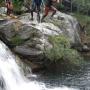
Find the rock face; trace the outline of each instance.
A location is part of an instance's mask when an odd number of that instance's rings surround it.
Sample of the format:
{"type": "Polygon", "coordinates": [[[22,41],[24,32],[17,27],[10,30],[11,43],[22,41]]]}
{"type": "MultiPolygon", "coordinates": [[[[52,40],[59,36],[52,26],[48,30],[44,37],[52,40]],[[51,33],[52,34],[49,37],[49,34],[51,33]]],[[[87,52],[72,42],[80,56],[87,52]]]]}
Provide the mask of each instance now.
{"type": "MultiPolygon", "coordinates": [[[[1,20],[0,23],[1,23],[0,26],[0,37],[5,43],[6,41],[6,44],[11,46],[14,52],[15,52],[20,55],[28,58],[33,62],[38,63],[42,63],[42,62],[44,59],[45,58],[43,54],[44,48],[51,48],[52,46],[52,44],[48,41],[48,37],[50,36],[59,35],[63,35],[67,36],[70,40],[71,44],[79,44],[80,42],[80,40],[78,32],[78,26],[77,28],[78,23],[76,19],[69,15],[64,14],[59,12],[57,12],[57,14],[51,19],[49,15],[45,20],[46,21],[42,23],[38,23],[36,20],[36,18],[35,19],[34,21],[30,21],[30,14],[28,13],[22,15],[17,19],[13,19],[5,20],[3,24],[1,20]]],[[[36,17],[36,15],[34,16],[36,17]]]]}

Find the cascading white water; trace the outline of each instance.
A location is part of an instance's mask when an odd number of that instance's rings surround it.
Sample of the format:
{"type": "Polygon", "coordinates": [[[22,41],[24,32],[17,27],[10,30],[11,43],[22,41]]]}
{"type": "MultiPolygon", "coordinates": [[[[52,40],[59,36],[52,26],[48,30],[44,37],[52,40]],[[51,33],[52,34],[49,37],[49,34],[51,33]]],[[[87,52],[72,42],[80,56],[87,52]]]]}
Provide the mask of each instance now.
{"type": "Polygon", "coordinates": [[[0,41],[0,90],[75,90],[75,89],[64,87],[60,87],[52,89],[50,89],[46,88],[44,84],[34,81],[32,82],[28,80],[26,80],[20,72],[19,68],[15,61],[15,57],[5,45],[4,43],[0,41]]]}

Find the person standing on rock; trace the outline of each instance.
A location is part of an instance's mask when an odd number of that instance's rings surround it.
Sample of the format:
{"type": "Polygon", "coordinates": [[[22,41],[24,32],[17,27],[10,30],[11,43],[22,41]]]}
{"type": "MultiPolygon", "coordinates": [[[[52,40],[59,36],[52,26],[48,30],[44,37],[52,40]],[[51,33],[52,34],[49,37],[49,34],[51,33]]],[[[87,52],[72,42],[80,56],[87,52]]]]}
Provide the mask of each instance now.
{"type": "Polygon", "coordinates": [[[45,13],[42,17],[41,22],[43,22],[45,17],[47,16],[50,11],[52,11],[53,12],[51,16],[52,18],[54,16],[57,10],[54,6],[53,8],[53,3],[59,3],[61,1],[59,0],[45,0],[45,13]]]}
{"type": "Polygon", "coordinates": [[[7,9],[7,15],[11,16],[13,12],[13,7],[12,0],[5,0],[6,5],[7,9]]]}
{"type": "Polygon", "coordinates": [[[36,11],[37,13],[37,20],[40,21],[40,11],[41,3],[43,6],[43,0],[32,0],[32,4],[31,15],[31,20],[33,20],[33,12],[36,11]]]}

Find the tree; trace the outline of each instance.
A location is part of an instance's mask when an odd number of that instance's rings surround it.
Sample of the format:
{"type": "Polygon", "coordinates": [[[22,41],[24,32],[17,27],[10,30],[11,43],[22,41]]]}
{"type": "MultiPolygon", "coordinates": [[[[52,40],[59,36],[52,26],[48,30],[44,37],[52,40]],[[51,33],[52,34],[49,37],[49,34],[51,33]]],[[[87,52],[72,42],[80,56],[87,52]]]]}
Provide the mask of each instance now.
{"type": "Polygon", "coordinates": [[[90,8],[90,0],[71,0],[71,8],[72,10],[72,6],[76,6],[77,8],[77,12],[80,13],[87,14],[88,15],[90,8]]]}

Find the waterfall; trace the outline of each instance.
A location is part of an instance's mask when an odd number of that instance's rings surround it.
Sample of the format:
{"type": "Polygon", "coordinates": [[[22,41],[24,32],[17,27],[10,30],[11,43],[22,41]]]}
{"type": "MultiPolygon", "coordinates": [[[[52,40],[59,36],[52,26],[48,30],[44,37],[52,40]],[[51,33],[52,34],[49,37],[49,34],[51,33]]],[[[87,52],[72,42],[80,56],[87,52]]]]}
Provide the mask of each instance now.
{"type": "Polygon", "coordinates": [[[66,87],[62,87],[51,89],[45,87],[45,84],[38,82],[34,81],[30,81],[24,78],[24,77],[21,73],[18,65],[16,64],[15,59],[16,59],[15,57],[6,46],[3,42],[0,41],[0,90],[77,90],[75,89],[74,89],[66,87]]]}

